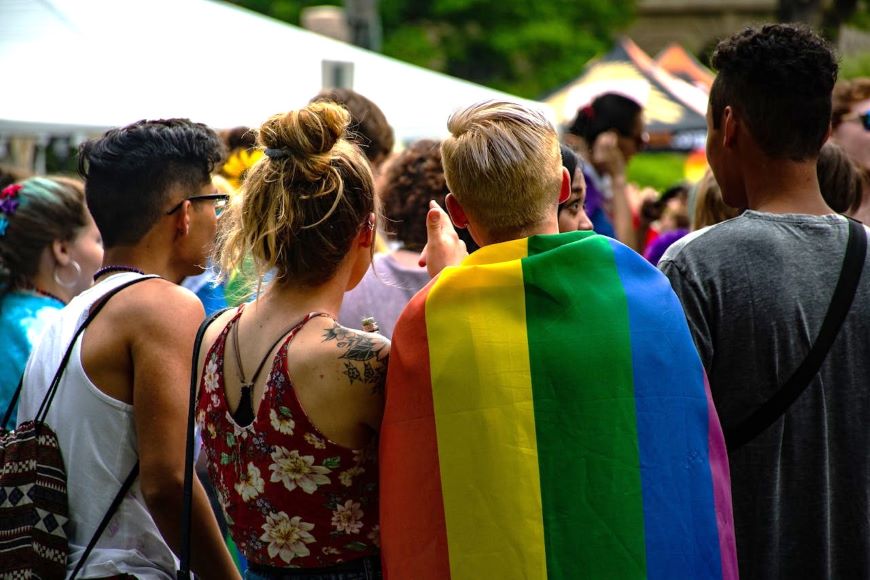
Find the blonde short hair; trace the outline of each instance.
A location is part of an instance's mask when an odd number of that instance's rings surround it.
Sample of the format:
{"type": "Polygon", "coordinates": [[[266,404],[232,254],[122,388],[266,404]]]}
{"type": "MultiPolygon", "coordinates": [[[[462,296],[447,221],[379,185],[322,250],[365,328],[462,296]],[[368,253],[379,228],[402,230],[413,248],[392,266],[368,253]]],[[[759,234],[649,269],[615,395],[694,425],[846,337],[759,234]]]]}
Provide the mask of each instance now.
{"type": "Polygon", "coordinates": [[[506,239],[530,225],[539,223],[556,211],[557,196],[562,182],[562,167],[558,136],[550,122],[539,112],[515,103],[488,100],[455,113],[448,119],[448,128],[452,135],[442,143],[442,159],[448,187],[470,217],[494,237],[506,239]]]}

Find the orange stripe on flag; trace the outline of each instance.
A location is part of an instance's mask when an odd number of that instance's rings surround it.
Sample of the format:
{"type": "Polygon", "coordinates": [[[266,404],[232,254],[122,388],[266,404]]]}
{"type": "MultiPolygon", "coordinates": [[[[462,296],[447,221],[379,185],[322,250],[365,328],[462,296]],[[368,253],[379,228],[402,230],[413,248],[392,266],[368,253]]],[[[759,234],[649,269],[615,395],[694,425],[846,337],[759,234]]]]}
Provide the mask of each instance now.
{"type": "Polygon", "coordinates": [[[388,580],[450,580],[450,571],[432,395],[425,315],[425,302],[432,284],[412,299],[396,326],[388,373],[388,388],[384,423],[381,430],[380,451],[380,503],[382,555],[384,566],[384,578],[388,580]]]}

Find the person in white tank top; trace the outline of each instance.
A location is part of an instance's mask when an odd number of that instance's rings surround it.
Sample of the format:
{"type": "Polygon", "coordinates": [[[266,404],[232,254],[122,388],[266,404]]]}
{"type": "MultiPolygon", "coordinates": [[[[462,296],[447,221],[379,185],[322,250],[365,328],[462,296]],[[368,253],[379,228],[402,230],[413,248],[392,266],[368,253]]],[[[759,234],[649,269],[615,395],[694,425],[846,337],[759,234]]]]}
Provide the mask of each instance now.
{"type": "MultiPolygon", "coordinates": [[[[71,302],[48,329],[27,364],[18,417],[20,423],[34,417],[69,342],[93,303],[113,288],[146,273],[161,276],[129,287],[112,298],[77,341],[46,422],[57,433],[67,470],[70,522],[70,552],[67,568],[70,577],[101,519],[136,461],[140,463],[139,475],[77,577],[104,578],[128,575],[143,579],[175,579],[180,543],[190,362],[194,337],[205,312],[194,294],[176,284],[186,276],[201,272],[216,232],[217,211],[227,198],[212,191],[209,173],[220,159],[223,149],[215,133],[203,125],[175,119],[162,121],[143,121],[112,131],[82,146],[80,171],[87,181],[86,197],[105,244],[104,266],[95,276],[96,285],[71,302]]],[[[202,486],[195,479],[192,516],[192,569],[199,577],[211,579],[239,579],[239,575],[228,552],[202,486]]]]}

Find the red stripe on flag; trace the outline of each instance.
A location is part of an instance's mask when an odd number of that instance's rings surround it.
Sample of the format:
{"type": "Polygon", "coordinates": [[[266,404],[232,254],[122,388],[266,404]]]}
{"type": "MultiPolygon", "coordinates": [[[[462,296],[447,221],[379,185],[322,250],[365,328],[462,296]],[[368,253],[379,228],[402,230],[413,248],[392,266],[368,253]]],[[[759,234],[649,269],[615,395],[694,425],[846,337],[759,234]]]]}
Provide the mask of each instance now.
{"type": "Polygon", "coordinates": [[[380,437],[380,515],[382,554],[385,580],[450,580],[449,559],[435,424],[425,312],[425,302],[434,281],[413,298],[396,324],[388,369],[386,405],[380,437]]]}

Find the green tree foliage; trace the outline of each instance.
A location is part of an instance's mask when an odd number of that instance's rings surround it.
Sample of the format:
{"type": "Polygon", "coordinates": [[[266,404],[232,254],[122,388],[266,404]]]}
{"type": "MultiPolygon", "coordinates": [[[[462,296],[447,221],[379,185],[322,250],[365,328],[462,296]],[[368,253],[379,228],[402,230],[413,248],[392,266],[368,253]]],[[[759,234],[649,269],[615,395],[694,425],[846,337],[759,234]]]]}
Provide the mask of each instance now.
{"type": "MultiPolygon", "coordinates": [[[[529,98],[537,98],[576,77],[590,58],[609,49],[615,32],[624,28],[633,17],[635,0],[380,0],[383,32],[383,52],[388,56],[529,98]]],[[[321,4],[340,4],[340,2],[295,0],[234,0],[235,4],[296,24],[303,7],[321,4]]]]}

